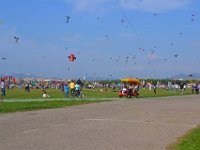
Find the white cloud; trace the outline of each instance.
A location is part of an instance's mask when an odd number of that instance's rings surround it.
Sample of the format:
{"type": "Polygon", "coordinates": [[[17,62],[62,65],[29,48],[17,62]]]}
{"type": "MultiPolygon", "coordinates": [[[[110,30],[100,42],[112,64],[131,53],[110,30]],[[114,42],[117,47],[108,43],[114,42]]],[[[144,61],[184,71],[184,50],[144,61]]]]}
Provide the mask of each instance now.
{"type": "Polygon", "coordinates": [[[84,10],[89,10],[87,9],[93,10],[93,11],[98,9],[98,6],[104,2],[105,1],[101,1],[97,0],[96,1],[90,0],[77,0],[77,2],[76,6],[77,10],[81,11],[84,10]]]}
{"type": "Polygon", "coordinates": [[[194,1],[192,0],[120,0],[120,4],[122,8],[124,8],[132,10],[138,10],[154,12],[161,12],[174,9],[183,8],[187,6],[188,5],[194,1]]]}
{"type": "Polygon", "coordinates": [[[79,12],[84,11],[97,12],[101,12],[105,10],[105,7],[104,6],[108,5],[114,0],[63,0],[64,2],[68,4],[73,5],[73,6],[75,10],[75,11],[79,12]]]}
{"type": "Polygon", "coordinates": [[[184,8],[188,6],[190,4],[196,0],[61,0],[63,1],[69,5],[73,5],[75,11],[80,12],[84,11],[97,12],[104,12],[106,8],[115,6],[119,6],[123,8],[124,9],[134,10],[138,10],[152,12],[162,12],[170,10],[184,8]]]}

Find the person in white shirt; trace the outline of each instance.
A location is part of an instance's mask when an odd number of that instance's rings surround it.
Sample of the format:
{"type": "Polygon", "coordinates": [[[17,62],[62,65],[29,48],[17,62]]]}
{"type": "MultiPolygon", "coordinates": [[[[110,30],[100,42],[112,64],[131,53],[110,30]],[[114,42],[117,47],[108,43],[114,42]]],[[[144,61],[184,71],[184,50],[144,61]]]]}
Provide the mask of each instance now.
{"type": "Polygon", "coordinates": [[[44,91],[43,96],[43,98],[49,98],[50,96],[45,92],[47,91],[44,91]]]}
{"type": "Polygon", "coordinates": [[[3,79],[1,81],[1,98],[3,102],[3,96],[4,98],[6,94],[5,83],[3,79]]]}

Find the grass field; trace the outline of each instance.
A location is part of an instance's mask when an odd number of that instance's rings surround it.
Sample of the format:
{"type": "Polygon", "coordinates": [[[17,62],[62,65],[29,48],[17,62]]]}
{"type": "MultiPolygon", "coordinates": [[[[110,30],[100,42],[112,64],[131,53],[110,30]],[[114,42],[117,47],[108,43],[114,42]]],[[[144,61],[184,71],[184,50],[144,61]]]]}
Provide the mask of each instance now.
{"type": "MultiPolygon", "coordinates": [[[[6,95],[5,99],[9,100],[10,99],[35,99],[42,98],[43,91],[40,89],[33,89],[29,92],[26,92],[22,89],[15,89],[11,90],[6,90],[6,95]]],[[[113,91],[110,89],[109,88],[107,92],[105,91],[100,90],[102,89],[96,89],[92,90],[88,89],[82,89],[83,94],[84,92],[85,98],[118,98],[118,91],[113,91]]],[[[151,91],[150,91],[147,89],[142,89],[138,92],[140,93],[140,97],[146,97],[169,96],[173,96],[180,95],[180,93],[179,92],[175,92],[167,91],[163,89],[157,89],[157,94],[154,94],[153,90],[151,91]]],[[[65,98],[64,93],[59,89],[46,89],[47,92],[50,96],[50,98],[65,98]]],[[[188,89],[183,93],[187,95],[190,94],[191,94],[191,90],[188,89]]]]}
{"type": "MultiPolygon", "coordinates": [[[[103,91],[100,89],[94,89],[92,90],[88,89],[84,89],[82,90],[85,96],[83,99],[77,98],[76,99],[72,97],[66,98],[63,92],[59,89],[48,89],[46,90],[50,97],[49,99],[43,99],[42,97],[43,91],[40,89],[33,89],[29,92],[26,92],[22,89],[13,89],[11,90],[7,90],[6,92],[6,96],[4,100],[4,102],[6,98],[6,102],[2,103],[0,103],[0,113],[11,112],[21,111],[28,110],[44,109],[51,108],[58,108],[68,106],[77,105],[102,101],[114,99],[118,99],[118,91],[113,91],[110,89],[106,90],[108,91],[103,91]],[[13,103],[6,103],[9,101],[13,103]]],[[[157,90],[157,94],[154,94],[154,92],[147,89],[141,89],[140,92],[140,97],[167,96],[171,96],[180,95],[180,93],[179,92],[175,92],[167,91],[163,89],[159,89],[157,90]]],[[[191,90],[186,90],[184,94],[191,94],[191,90]]]]}
{"type": "Polygon", "coordinates": [[[177,143],[173,145],[168,148],[170,150],[200,150],[200,126],[196,128],[186,134],[186,135],[179,139],[178,143],[177,143]]]}
{"type": "Polygon", "coordinates": [[[101,100],[70,100],[68,101],[42,101],[24,102],[20,102],[4,103],[0,103],[0,113],[4,113],[20,111],[27,111],[43,109],[58,108],[62,108],[67,106],[71,106],[83,104],[93,103],[104,102],[101,100]]]}

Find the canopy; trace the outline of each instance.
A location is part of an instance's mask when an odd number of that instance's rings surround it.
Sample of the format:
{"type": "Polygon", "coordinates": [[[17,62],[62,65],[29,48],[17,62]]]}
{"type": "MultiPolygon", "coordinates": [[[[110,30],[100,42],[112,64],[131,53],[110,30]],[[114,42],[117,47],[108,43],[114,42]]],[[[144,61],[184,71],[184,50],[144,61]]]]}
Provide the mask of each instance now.
{"type": "Polygon", "coordinates": [[[133,84],[140,84],[140,83],[139,79],[135,78],[123,78],[122,77],[121,82],[125,82],[133,84]]]}

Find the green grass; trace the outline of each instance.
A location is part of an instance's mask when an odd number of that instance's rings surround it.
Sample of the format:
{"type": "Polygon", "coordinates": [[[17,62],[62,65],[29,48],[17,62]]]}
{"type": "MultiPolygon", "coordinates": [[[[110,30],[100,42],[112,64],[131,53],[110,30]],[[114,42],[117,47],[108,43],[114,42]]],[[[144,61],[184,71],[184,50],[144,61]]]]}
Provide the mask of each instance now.
{"type": "Polygon", "coordinates": [[[43,101],[35,102],[37,101],[29,102],[20,102],[4,103],[0,103],[0,113],[16,112],[19,111],[27,111],[43,109],[58,108],[62,108],[67,106],[71,106],[85,104],[93,103],[104,102],[103,100],[68,100],[66,101],[43,101]]]}
{"type": "MultiPolygon", "coordinates": [[[[141,90],[140,91],[140,97],[155,97],[170,96],[179,96],[180,94],[180,92],[178,91],[171,91],[167,90],[169,91],[162,89],[157,89],[157,93],[155,95],[152,89],[150,92],[148,89],[143,89],[141,90]]],[[[192,94],[191,90],[190,89],[186,89],[184,92],[184,95],[188,95],[192,94]]]]}
{"type": "Polygon", "coordinates": [[[170,146],[169,150],[200,150],[200,126],[196,128],[186,134],[186,135],[179,139],[178,143],[174,144],[175,145],[170,146]]]}
{"type": "MultiPolygon", "coordinates": [[[[82,104],[89,103],[98,102],[104,100],[106,100],[106,98],[118,98],[118,91],[111,91],[113,90],[109,89],[106,91],[98,88],[93,90],[88,89],[84,89],[82,90],[85,96],[84,99],[85,100],[75,99],[71,97],[67,98],[66,99],[63,92],[59,89],[48,89],[46,90],[49,95],[50,95],[50,99],[46,99],[44,102],[42,98],[43,91],[40,89],[33,89],[32,88],[30,92],[25,92],[24,89],[20,89],[6,90],[6,103],[4,100],[4,103],[0,103],[0,113],[9,112],[23,111],[30,110],[44,109],[53,108],[57,108],[82,104]],[[10,101],[9,100],[13,102],[11,103],[7,103],[10,101]],[[19,102],[19,101],[23,101],[24,102],[19,102]],[[63,101],[58,101],[61,100],[63,101]]],[[[153,89],[151,92],[147,89],[141,89],[140,92],[140,97],[154,97],[167,96],[171,96],[180,95],[180,93],[179,92],[175,92],[167,91],[163,89],[157,89],[157,94],[154,94],[153,89]]],[[[184,94],[191,94],[191,90],[186,90],[184,94]]]]}
{"type": "MultiPolygon", "coordinates": [[[[10,99],[35,99],[42,98],[43,91],[40,89],[33,89],[29,92],[25,92],[24,89],[15,89],[11,90],[6,90],[6,96],[5,98],[9,100],[10,99]]],[[[85,96],[85,98],[118,98],[118,91],[112,91],[110,88],[106,93],[105,88],[103,92],[98,88],[93,90],[87,89],[82,89],[83,92],[85,96]]],[[[140,89],[139,94],[140,92],[140,97],[151,97],[170,96],[177,96],[181,94],[179,92],[175,92],[167,91],[163,89],[157,89],[157,94],[154,94],[153,90],[149,91],[148,89],[140,89]]],[[[51,98],[65,98],[64,93],[59,89],[48,89],[46,90],[50,97],[51,98]]],[[[187,89],[184,93],[184,95],[186,95],[191,94],[191,90],[187,89]]]]}
{"type": "MultiPolygon", "coordinates": [[[[23,89],[14,89],[10,90],[6,90],[6,97],[4,98],[9,99],[29,99],[42,98],[43,92],[41,89],[31,89],[30,92],[25,92],[25,90],[23,89]]],[[[52,98],[64,98],[64,95],[61,90],[51,89],[49,89],[45,91],[47,91],[47,92],[51,97],[52,98]]]]}

